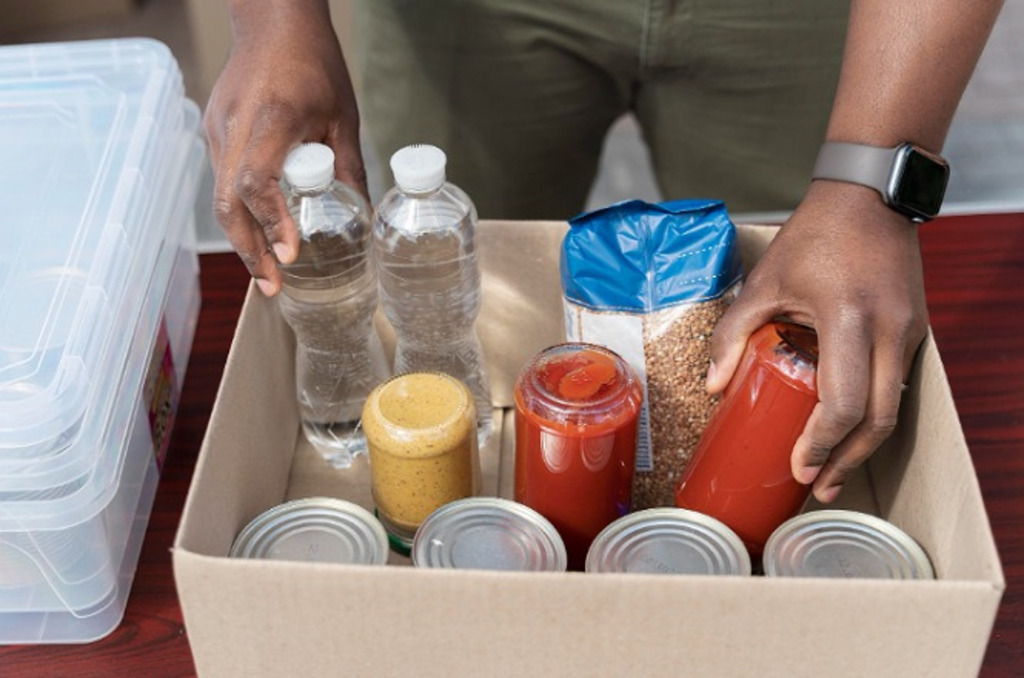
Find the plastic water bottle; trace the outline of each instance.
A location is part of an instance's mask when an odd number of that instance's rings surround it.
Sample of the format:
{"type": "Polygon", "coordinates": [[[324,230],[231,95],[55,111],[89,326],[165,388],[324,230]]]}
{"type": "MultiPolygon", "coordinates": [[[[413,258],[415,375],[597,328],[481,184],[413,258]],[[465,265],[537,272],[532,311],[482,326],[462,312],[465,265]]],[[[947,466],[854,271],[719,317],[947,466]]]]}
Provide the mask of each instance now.
{"type": "Polygon", "coordinates": [[[374,249],[380,278],[381,300],[384,311],[396,333],[395,374],[436,371],[460,379],[470,390],[476,403],[479,440],[482,447],[492,433],[492,406],[481,346],[474,325],[480,306],[480,275],[477,263],[475,242],[476,210],[471,200],[461,189],[445,181],[446,155],[438,148],[427,144],[404,147],[393,155],[390,162],[396,184],[379,202],[374,221],[374,249]]]}
{"type": "Polygon", "coordinates": [[[297,259],[290,265],[281,265],[283,288],[279,300],[280,310],[296,336],[296,390],[304,435],[335,468],[351,466],[354,456],[366,452],[365,439],[358,426],[364,400],[376,385],[390,377],[384,350],[372,322],[378,299],[377,279],[372,254],[372,227],[366,202],[352,189],[334,180],[334,151],[322,144],[310,143],[299,146],[288,155],[284,168],[284,188],[289,211],[298,228],[300,241],[297,259]]]}

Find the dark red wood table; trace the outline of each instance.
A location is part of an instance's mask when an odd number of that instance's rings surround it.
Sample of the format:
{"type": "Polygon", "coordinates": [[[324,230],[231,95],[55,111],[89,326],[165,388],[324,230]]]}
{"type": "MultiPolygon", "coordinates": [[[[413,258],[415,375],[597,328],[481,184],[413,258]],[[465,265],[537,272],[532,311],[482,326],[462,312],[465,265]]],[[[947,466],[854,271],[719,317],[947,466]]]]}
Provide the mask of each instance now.
{"type": "MultiPolygon", "coordinates": [[[[1005,571],[1007,588],[981,673],[987,678],[1024,675],[1024,214],[943,218],[921,228],[931,323],[946,367],[963,427],[975,463],[1005,571]]],[[[248,274],[233,253],[201,256],[203,306],[174,433],[123,624],[106,639],[84,646],[13,646],[0,648],[0,676],[189,676],[194,669],[174,586],[169,552],[248,282],[248,274]]]]}

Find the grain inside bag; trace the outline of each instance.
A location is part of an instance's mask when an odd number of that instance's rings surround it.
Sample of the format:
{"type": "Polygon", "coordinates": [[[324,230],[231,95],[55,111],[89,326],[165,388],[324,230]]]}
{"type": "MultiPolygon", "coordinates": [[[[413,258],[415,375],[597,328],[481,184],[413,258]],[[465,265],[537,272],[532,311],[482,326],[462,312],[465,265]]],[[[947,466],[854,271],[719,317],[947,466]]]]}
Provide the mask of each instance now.
{"type": "Polygon", "coordinates": [[[705,392],[704,383],[710,360],[710,338],[715,325],[738,293],[742,274],[734,227],[721,201],[687,200],[653,204],[631,200],[574,218],[562,245],[561,271],[567,340],[603,345],[623,356],[639,374],[646,388],[640,419],[632,504],[633,510],[673,505],[673,489],[709,418],[715,400],[705,392]]]}

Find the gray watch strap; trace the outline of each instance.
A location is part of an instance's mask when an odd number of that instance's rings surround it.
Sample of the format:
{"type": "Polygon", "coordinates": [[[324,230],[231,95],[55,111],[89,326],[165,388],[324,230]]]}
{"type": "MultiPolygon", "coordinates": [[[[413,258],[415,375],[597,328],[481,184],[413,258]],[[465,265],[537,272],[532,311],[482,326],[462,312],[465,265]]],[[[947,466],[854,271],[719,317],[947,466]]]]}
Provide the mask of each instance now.
{"type": "Polygon", "coordinates": [[[825,142],[820,149],[812,175],[813,179],[829,179],[860,184],[873,188],[885,195],[897,149],[877,147],[845,142],[825,142]]]}

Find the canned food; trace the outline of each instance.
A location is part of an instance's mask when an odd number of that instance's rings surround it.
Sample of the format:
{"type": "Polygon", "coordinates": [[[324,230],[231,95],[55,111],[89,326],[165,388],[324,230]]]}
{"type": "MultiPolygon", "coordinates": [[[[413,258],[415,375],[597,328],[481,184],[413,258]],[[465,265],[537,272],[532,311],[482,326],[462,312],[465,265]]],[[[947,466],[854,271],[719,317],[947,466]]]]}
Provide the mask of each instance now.
{"type": "Polygon", "coordinates": [[[765,547],[763,562],[766,576],[897,579],[933,579],[935,575],[928,556],[916,541],[894,525],[880,518],[859,512],[843,510],[821,510],[802,514],[781,525],[770,537],[765,547]]]}
{"type": "Polygon", "coordinates": [[[386,563],[388,555],[388,538],[383,526],[369,511],[351,502],[330,498],[315,497],[290,501],[267,510],[251,521],[237,536],[230,550],[230,557],[278,560],[305,561],[373,565],[386,563]]]}
{"type": "Polygon", "coordinates": [[[617,572],[663,574],[735,575],[749,576],[752,570],[750,557],[741,540],[731,529],[716,519],[694,511],[675,508],[653,508],[632,513],[617,520],[604,529],[593,542],[587,555],[586,572],[617,572]]]}
{"type": "Polygon", "coordinates": [[[552,524],[536,511],[522,504],[499,498],[481,497],[463,499],[449,503],[433,512],[421,525],[415,536],[412,551],[413,564],[420,567],[528,571],[565,571],[567,564],[566,549],[560,536],[552,524]]]}

